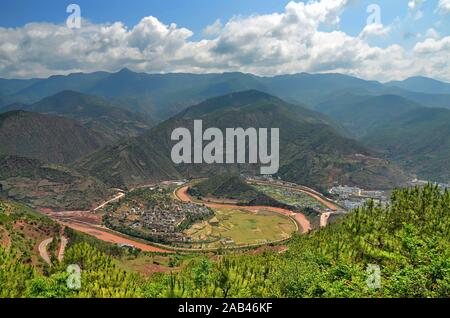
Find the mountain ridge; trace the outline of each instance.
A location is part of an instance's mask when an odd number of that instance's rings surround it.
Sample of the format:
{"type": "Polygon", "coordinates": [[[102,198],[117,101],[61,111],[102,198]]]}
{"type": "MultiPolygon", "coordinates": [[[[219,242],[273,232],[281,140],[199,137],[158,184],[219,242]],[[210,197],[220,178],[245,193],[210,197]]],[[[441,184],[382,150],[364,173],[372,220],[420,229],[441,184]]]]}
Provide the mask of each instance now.
{"type": "Polygon", "coordinates": [[[170,158],[171,147],[175,144],[171,139],[172,130],[179,127],[192,128],[194,118],[203,120],[204,130],[208,127],[216,127],[223,130],[230,127],[280,128],[281,167],[279,173],[281,177],[325,190],[334,182],[360,183],[365,186],[370,186],[366,179],[374,181],[373,187],[379,186],[384,187],[392,186],[397,178],[392,173],[392,167],[385,161],[376,159],[370,162],[373,153],[357,142],[339,135],[331,124],[327,124],[323,119],[323,115],[312,116],[316,112],[286,103],[275,97],[256,91],[245,91],[211,99],[197,105],[192,106],[182,113],[158,125],[145,134],[127,141],[98,151],[76,163],[80,169],[88,171],[98,178],[113,186],[131,186],[154,180],[175,179],[186,177],[200,177],[213,173],[231,171],[254,173],[257,167],[253,165],[174,165],[170,158]],[[208,109],[208,105],[217,105],[220,100],[224,104],[212,112],[201,113],[203,109],[208,109]],[[248,104],[244,98],[240,101],[240,96],[253,95],[253,103],[248,104]],[[380,172],[377,179],[369,176],[380,172]],[[392,180],[387,179],[384,174],[388,174],[392,180]],[[303,112],[311,117],[302,116],[303,112]],[[360,160],[357,154],[366,160],[360,160]]]}
{"type": "MultiPolygon", "coordinates": [[[[179,73],[156,74],[138,73],[128,70],[122,70],[115,73],[100,72],[71,74],[67,76],[57,76],[31,83],[27,87],[10,85],[8,90],[9,94],[1,96],[8,102],[34,103],[41,99],[67,89],[71,89],[87,94],[99,95],[116,102],[119,107],[137,112],[149,114],[159,120],[165,120],[175,115],[187,107],[201,102],[211,97],[224,95],[234,92],[255,89],[277,96],[291,103],[299,103],[312,107],[328,100],[334,96],[349,92],[357,93],[361,95],[377,95],[394,94],[407,98],[429,107],[439,107],[450,108],[450,94],[431,94],[427,92],[411,91],[375,81],[370,81],[338,73],[322,74],[301,73],[266,77],[245,73],[234,72],[201,74],[179,73]]],[[[0,80],[0,92],[3,90],[0,80]]]]}

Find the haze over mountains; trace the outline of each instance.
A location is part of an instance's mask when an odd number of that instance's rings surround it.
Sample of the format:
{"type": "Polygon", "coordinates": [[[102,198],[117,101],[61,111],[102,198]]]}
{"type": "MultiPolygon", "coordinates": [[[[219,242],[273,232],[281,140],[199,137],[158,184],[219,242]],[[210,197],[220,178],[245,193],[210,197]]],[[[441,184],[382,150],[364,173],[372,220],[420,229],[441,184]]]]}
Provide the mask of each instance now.
{"type": "Polygon", "coordinates": [[[365,188],[382,189],[402,185],[415,174],[420,178],[446,182],[450,179],[449,142],[450,138],[450,84],[427,78],[419,77],[384,84],[339,74],[300,74],[263,77],[240,73],[208,74],[143,74],[124,69],[116,73],[98,72],[90,74],[73,74],[66,76],[53,76],[47,79],[13,80],[0,79],[0,126],[1,138],[0,154],[40,160],[40,165],[51,163],[70,164],[72,173],[82,175],[112,187],[131,187],[151,181],[204,176],[225,171],[256,173],[259,168],[253,165],[174,165],[170,157],[170,151],[174,143],[170,139],[171,130],[180,127],[191,127],[194,119],[202,119],[205,127],[281,128],[279,177],[325,191],[334,184],[358,185],[365,188]]]}
{"type": "Polygon", "coordinates": [[[200,102],[208,98],[245,90],[254,89],[274,95],[292,103],[299,103],[311,107],[345,93],[350,93],[358,95],[378,95],[393,94],[410,99],[425,106],[450,108],[450,96],[448,92],[450,84],[422,78],[419,81],[426,81],[427,85],[411,85],[418,80],[407,80],[403,82],[392,82],[385,85],[375,81],[368,81],[341,74],[312,74],[304,73],[271,77],[263,77],[241,73],[207,74],[188,74],[184,73],[168,74],[155,74],[137,73],[124,69],[116,73],[99,72],[87,74],[79,73],[66,76],[53,76],[47,79],[17,80],[0,80],[0,95],[3,106],[16,102],[30,104],[65,90],[71,90],[105,97],[116,102],[117,106],[127,109],[146,113],[157,119],[164,120],[176,114],[185,108],[200,102]]]}

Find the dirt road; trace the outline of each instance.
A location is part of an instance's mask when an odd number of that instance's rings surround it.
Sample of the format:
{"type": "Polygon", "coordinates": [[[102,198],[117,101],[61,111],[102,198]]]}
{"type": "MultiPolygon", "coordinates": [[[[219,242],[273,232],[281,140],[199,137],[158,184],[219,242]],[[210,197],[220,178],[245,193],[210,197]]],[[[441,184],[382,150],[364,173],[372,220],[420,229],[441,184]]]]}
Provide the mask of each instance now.
{"type": "Polygon", "coordinates": [[[63,222],[59,221],[64,225],[75,230],[95,237],[100,240],[115,244],[124,244],[131,245],[146,252],[152,252],[171,253],[167,250],[130,239],[108,232],[100,228],[86,224],[77,223],[73,222],[63,222]]]}
{"type": "Polygon", "coordinates": [[[332,213],[330,212],[325,212],[327,213],[322,213],[320,217],[320,227],[326,227],[328,223],[328,221],[332,213]]]}
{"type": "Polygon", "coordinates": [[[105,202],[98,206],[99,207],[94,208],[94,211],[96,211],[103,208],[104,207],[110,203],[111,203],[120,199],[124,197],[125,195],[126,194],[122,192],[120,193],[119,193],[113,198],[105,202]]]}
{"type": "Polygon", "coordinates": [[[49,238],[44,240],[38,246],[39,253],[42,259],[49,265],[51,265],[51,262],[50,257],[47,250],[48,245],[53,241],[53,238],[49,238]]]}
{"type": "Polygon", "coordinates": [[[196,202],[188,195],[187,191],[190,186],[185,186],[176,190],[175,194],[181,201],[186,202],[200,203],[204,204],[209,207],[213,208],[232,209],[243,209],[255,212],[262,210],[272,211],[281,214],[291,217],[296,220],[302,229],[302,233],[308,233],[311,229],[311,225],[307,218],[303,214],[294,212],[286,209],[279,208],[267,206],[244,206],[229,204],[224,204],[205,202],[196,202]]]}
{"type": "Polygon", "coordinates": [[[60,262],[63,260],[66,246],[67,246],[68,241],[66,237],[62,236],[61,237],[60,244],[60,248],[58,252],[58,257],[57,257],[60,262]]]}

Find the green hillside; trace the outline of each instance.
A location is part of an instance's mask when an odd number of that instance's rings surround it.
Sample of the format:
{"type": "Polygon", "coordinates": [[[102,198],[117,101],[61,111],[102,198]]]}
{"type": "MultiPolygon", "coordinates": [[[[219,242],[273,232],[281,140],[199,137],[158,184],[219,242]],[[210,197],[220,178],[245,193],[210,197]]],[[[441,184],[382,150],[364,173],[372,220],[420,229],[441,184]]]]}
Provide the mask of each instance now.
{"type": "Polygon", "coordinates": [[[0,115],[0,154],[9,155],[14,155],[38,159],[44,162],[51,163],[69,163],[75,161],[80,158],[107,144],[107,140],[104,136],[86,128],[74,120],[57,116],[46,115],[22,111],[12,111],[0,115]]]}
{"type": "Polygon", "coordinates": [[[369,133],[387,121],[391,120],[409,111],[422,106],[402,97],[394,95],[385,95],[372,97],[370,96],[361,96],[349,94],[345,94],[320,104],[315,107],[316,110],[328,115],[336,121],[340,123],[355,136],[359,138],[369,133]]]}
{"type": "Polygon", "coordinates": [[[402,166],[407,171],[416,174],[421,178],[436,181],[448,182],[450,178],[449,144],[448,139],[450,132],[450,111],[442,108],[428,108],[404,98],[393,95],[386,95],[374,97],[357,96],[346,94],[316,106],[316,110],[323,112],[341,124],[365,145],[383,154],[387,158],[402,166]]]}
{"type": "Polygon", "coordinates": [[[76,166],[92,174],[108,184],[119,187],[130,186],[151,181],[174,179],[184,177],[202,177],[228,171],[239,171],[253,174],[259,171],[259,166],[255,165],[184,164],[175,166],[170,159],[171,148],[175,144],[170,138],[172,131],[180,126],[192,130],[194,118],[203,120],[203,128],[216,127],[224,131],[229,127],[280,128],[280,167],[279,175],[284,179],[325,190],[334,182],[345,184],[357,184],[369,188],[390,188],[402,182],[404,177],[401,171],[384,160],[377,159],[373,153],[357,142],[341,136],[327,118],[322,115],[302,107],[289,104],[275,97],[256,91],[245,91],[207,100],[158,125],[145,134],[114,146],[104,148],[81,160],[76,166]]]}
{"type": "MultiPolygon", "coordinates": [[[[45,264],[43,260],[39,257],[38,246],[43,240],[51,237],[55,238],[55,243],[59,238],[61,229],[59,225],[47,217],[22,204],[12,201],[0,198],[0,245],[6,248],[14,249],[16,253],[17,261],[24,264],[32,264],[41,270],[45,264]]],[[[54,247],[52,252],[56,252],[56,245],[52,245],[48,248],[54,247]]]]}
{"type": "Polygon", "coordinates": [[[109,191],[103,183],[91,177],[86,176],[68,168],[56,165],[44,164],[37,160],[14,156],[0,156],[0,192],[1,196],[13,199],[27,204],[34,207],[54,209],[58,211],[65,210],[89,210],[95,202],[99,202],[109,195],[109,191]]]}
{"type": "Polygon", "coordinates": [[[431,108],[419,108],[392,119],[387,120],[363,139],[367,145],[385,152],[386,156],[399,163],[407,169],[416,173],[419,177],[436,181],[447,182],[450,180],[450,142],[448,137],[450,134],[450,111],[445,109],[431,108]]]}
{"type": "Polygon", "coordinates": [[[62,116],[77,120],[84,126],[99,134],[110,143],[116,142],[121,139],[136,136],[142,133],[153,125],[152,120],[145,115],[133,113],[133,112],[119,108],[102,98],[95,96],[87,95],[73,91],[63,91],[45,98],[31,105],[19,104],[14,104],[1,108],[0,111],[4,112],[19,109],[34,112],[62,116]]]}
{"type": "Polygon", "coordinates": [[[210,259],[206,256],[200,256],[193,260],[181,270],[171,274],[158,274],[145,278],[118,269],[113,257],[107,255],[86,243],[72,245],[67,252],[63,263],[47,276],[34,273],[31,266],[19,263],[13,267],[16,257],[10,250],[0,247],[0,295],[36,297],[224,297],[229,298],[242,297],[312,297],[319,298],[342,297],[424,297],[447,298],[450,294],[450,219],[448,211],[450,204],[450,192],[441,192],[436,188],[428,186],[423,189],[408,189],[394,191],[390,207],[383,208],[368,204],[327,227],[303,236],[298,236],[287,245],[288,250],[283,253],[268,250],[263,253],[239,254],[223,254],[210,259]],[[81,264],[81,290],[69,290],[66,285],[67,274],[65,269],[68,264],[81,264]],[[377,265],[380,271],[380,285],[370,284],[376,281],[370,277],[375,272],[366,270],[377,265]]]}
{"type": "Polygon", "coordinates": [[[248,202],[266,196],[259,192],[251,186],[246,183],[238,174],[220,174],[211,177],[196,184],[189,188],[189,194],[195,197],[210,198],[212,197],[235,200],[244,202],[248,202]]]}

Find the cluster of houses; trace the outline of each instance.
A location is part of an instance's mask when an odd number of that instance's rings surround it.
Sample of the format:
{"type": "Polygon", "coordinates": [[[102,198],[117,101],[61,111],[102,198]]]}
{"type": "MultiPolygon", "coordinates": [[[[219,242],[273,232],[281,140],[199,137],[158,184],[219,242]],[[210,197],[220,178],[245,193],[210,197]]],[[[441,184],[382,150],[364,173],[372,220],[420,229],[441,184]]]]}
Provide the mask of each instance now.
{"type": "Polygon", "coordinates": [[[346,210],[350,210],[358,208],[364,205],[368,200],[372,200],[383,205],[387,204],[388,200],[388,195],[385,191],[375,190],[365,190],[358,187],[342,186],[335,186],[329,190],[330,193],[338,197],[338,201],[346,210]]]}
{"type": "Polygon", "coordinates": [[[436,182],[424,180],[415,179],[410,182],[411,187],[412,186],[424,186],[430,183],[434,185],[437,185],[441,191],[446,191],[444,190],[449,189],[450,191],[450,184],[448,184],[440,182],[436,182]]]}
{"type": "Polygon", "coordinates": [[[211,216],[212,212],[205,206],[198,205],[193,203],[189,203],[173,201],[162,204],[152,206],[145,209],[135,206],[119,215],[119,222],[146,236],[151,236],[157,238],[162,238],[167,241],[178,242],[188,242],[190,239],[184,235],[180,226],[183,222],[191,220],[200,220],[211,216]]]}

